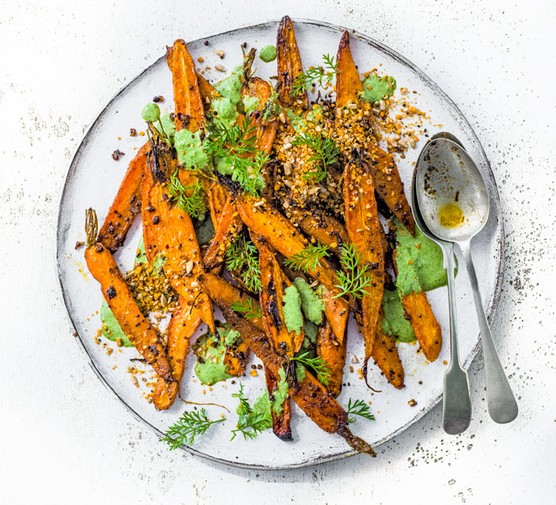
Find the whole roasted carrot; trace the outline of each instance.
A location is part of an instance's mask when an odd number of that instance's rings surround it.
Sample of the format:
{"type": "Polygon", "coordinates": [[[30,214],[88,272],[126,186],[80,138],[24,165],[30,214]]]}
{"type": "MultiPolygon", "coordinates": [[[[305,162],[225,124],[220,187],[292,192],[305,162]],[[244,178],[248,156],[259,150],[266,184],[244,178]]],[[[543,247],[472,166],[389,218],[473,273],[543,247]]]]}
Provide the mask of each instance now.
{"type": "Polygon", "coordinates": [[[87,248],[85,252],[85,258],[91,275],[100,283],[102,292],[108,305],[122,329],[138,351],[153,368],[162,379],[170,383],[175,381],[163,346],[154,327],[142,314],[111,253],[102,243],[96,241],[98,226],[96,214],[93,209],[87,209],[86,216],[87,248]]]}
{"type": "Polygon", "coordinates": [[[167,62],[172,74],[172,79],[174,94],[176,130],[180,130],[186,128],[192,132],[196,132],[204,123],[204,106],[200,91],[198,78],[193,59],[188,51],[186,43],[182,40],[176,40],[172,46],[167,48],[167,62]]]}
{"type": "Polygon", "coordinates": [[[100,230],[98,240],[112,253],[116,251],[124,242],[127,233],[136,215],[140,212],[141,206],[141,197],[140,190],[144,172],[147,161],[147,154],[150,149],[149,143],[146,143],[137,153],[131,162],[100,230]]]}
{"type": "Polygon", "coordinates": [[[288,16],[284,16],[280,23],[277,36],[277,58],[278,80],[278,91],[281,104],[286,107],[291,107],[295,105],[307,108],[309,104],[307,93],[303,90],[296,94],[293,93],[293,86],[295,78],[303,72],[303,67],[292,21],[288,16]]]}
{"type": "Polygon", "coordinates": [[[354,160],[349,162],[345,168],[344,177],[344,194],[346,227],[351,243],[355,246],[361,261],[361,267],[368,268],[370,282],[365,288],[361,301],[361,322],[360,326],[365,340],[365,365],[372,354],[375,337],[377,331],[379,315],[382,304],[384,285],[384,259],[382,243],[382,234],[374,192],[374,185],[370,174],[364,163],[359,160],[354,160]]]}
{"type": "Polygon", "coordinates": [[[317,356],[321,357],[325,364],[329,372],[329,380],[326,386],[327,389],[335,398],[340,394],[342,386],[344,366],[345,364],[347,338],[342,342],[338,341],[332,330],[329,322],[325,321],[319,328],[316,341],[316,350],[317,356]]]}

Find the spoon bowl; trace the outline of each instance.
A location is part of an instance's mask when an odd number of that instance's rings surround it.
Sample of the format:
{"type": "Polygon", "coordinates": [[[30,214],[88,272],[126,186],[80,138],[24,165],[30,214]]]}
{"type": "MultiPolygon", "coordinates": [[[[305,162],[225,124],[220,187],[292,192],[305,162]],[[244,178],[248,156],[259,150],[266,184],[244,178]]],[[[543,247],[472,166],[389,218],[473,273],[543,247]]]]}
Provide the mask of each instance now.
{"type": "Polygon", "coordinates": [[[484,227],[488,219],[490,207],[488,192],[481,175],[473,161],[462,147],[451,138],[439,136],[431,140],[425,147],[420,155],[414,179],[415,194],[423,222],[433,235],[439,239],[451,242],[461,242],[468,241],[484,227]]]}

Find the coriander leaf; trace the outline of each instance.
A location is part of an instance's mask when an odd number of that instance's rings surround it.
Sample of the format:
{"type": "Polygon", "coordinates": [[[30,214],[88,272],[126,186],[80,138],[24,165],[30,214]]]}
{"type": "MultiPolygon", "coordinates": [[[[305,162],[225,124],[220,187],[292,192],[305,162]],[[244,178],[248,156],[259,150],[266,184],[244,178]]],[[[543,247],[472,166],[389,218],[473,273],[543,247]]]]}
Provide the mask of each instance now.
{"type": "Polygon", "coordinates": [[[308,91],[314,82],[318,83],[321,86],[332,84],[333,79],[337,72],[337,63],[334,57],[326,54],[322,56],[323,61],[323,65],[316,67],[309,67],[307,71],[297,76],[293,83],[291,93],[292,96],[296,96],[301,93],[308,91]]]}

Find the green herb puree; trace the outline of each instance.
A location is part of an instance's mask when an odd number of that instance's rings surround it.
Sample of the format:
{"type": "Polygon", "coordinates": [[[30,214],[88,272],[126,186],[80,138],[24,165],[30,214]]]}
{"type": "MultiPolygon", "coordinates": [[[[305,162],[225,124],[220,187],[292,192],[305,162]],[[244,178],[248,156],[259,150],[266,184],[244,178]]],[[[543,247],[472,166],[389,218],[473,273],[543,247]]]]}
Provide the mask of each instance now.
{"type": "Polygon", "coordinates": [[[410,323],[405,316],[405,311],[397,291],[393,291],[385,290],[382,303],[384,315],[382,326],[382,329],[386,334],[394,336],[400,341],[405,342],[412,342],[416,340],[416,337],[410,323]]]}
{"type": "Polygon", "coordinates": [[[238,332],[225,325],[217,328],[218,335],[209,332],[198,338],[193,347],[193,351],[197,357],[197,362],[194,369],[195,373],[202,384],[207,385],[212,385],[216,383],[227,379],[232,376],[227,373],[224,361],[226,347],[234,345],[240,337],[238,332]]]}
{"type": "Polygon", "coordinates": [[[385,98],[392,96],[397,86],[395,78],[391,76],[387,76],[381,77],[376,74],[372,73],[365,78],[363,82],[363,90],[361,93],[361,97],[366,101],[372,104],[385,98]]]}
{"type": "Polygon", "coordinates": [[[303,317],[301,307],[302,302],[300,293],[299,292],[295,285],[286,288],[283,300],[283,310],[286,326],[289,332],[301,333],[303,326],[303,317]]]}
{"type": "Polygon", "coordinates": [[[209,164],[209,158],[204,149],[200,131],[193,133],[185,129],[175,132],[175,146],[179,163],[184,165],[190,169],[203,169],[209,164]]]}
{"type": "Polygon", "coordinates": [[[319,326],[323,321],[324,302],[320,299],[305,279],[298,277],[293,281],[300,295],[301,299],[301,308],[303,313],[307,320],[319,326]]]}
{"type": "Polygon", "coordinates": [[[267,63],[274,61],[277,57],[277,50],[275,46],[273,45],[268,45],[263,47],[260,51],[259,58],[263,61],[267,63]]]}

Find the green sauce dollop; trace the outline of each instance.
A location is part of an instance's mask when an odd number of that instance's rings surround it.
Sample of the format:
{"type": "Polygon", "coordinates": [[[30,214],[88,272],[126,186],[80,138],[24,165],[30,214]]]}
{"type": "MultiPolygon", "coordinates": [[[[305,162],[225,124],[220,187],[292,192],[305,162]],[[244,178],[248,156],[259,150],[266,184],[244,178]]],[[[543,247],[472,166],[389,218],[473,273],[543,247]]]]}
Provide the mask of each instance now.
{"type": "Polygon", "coordinates": [[[286,378],[286,374],[283,368],[279,368],[279,381],[276,389],[272,394],[273,398],[270,403],[272,411],[277,414],[281,414],[283,410],[283,406],[288,396],[288,384],[286,378]]]}
{"type": "Polygon", "coordinates": [[[211,385],[227,379],[232,376],[227,373],[224,361],[226,347],[234,345],[240,337],[238,332],[232,329],[228,326],[222,326],[217,329],[218,336],[209,332],[199,337],[193,347],[194,352],[197,357],[197,362],[194,369],[196,375],[202,384],[211,385]]]}
{"type": "Polygon", "coordinates": [[[305,279],[298,277],[293,281],[300,295],[301,299],[301,308],[303,313],[307,320],[317,325],[321,324],[323,320],[324,303],[317,295],[305,279]]]}
{"type": "Polygon", "coordinates": [[[391,76],[387,76],[381,77],[376,74],[371,74],[365,78],[363,82],[363,90],[361,93],[361,97],[366,101],[370,103],[374,103],[388,97],[392,96],[396,88],[397,84],[395,78],[391,76]]]}
{"type": "Polygon", "coordinates": [[[446,273],[443,267],[443,259],[442,252],[439,246],[427,237],[417,228],[414,237],[401,224],[396,223],[396,237],[397,243],[395,259],[398,273],[396,281],[396,286],[401,296],[414,292],[428,291],[446,285],[446,273]]]}
{"type": "Polygon", "coordinates": [[[209,158],[203,147],[203,142],[201,139],[201,133],[200,131],[193,133],[185,129],[175,132],[175,146],[179,163],[185,165],[188,169],[196,168],[201,169],[206,167],[209,162],[209,158]]]}
{"type": "Polygon", "coordinates": [[[268,45],[263,47],[260,51],[259,58],[263,61],[267,63],[274,61],[277,57],[277,48],[273,45],[268,45]]]}
{"type": "Polygon", "coordinates": [[[393,291],[385,290],[382,304],[384,315],[382,326],[382,330],[387,334],[394,336],[400,341],[405,342],[412,342],[417,340],[410,322],[406,319],[404,309],[397,291],[393,291]]]}
{"type": "Polygon", "coordinates": [[[242,99],[243,104],[244,108],[246,114],[252,114],[258,108],[260,100],[256,97],[248,96],[244,96],[242,99]]]}
{"type": "Polygon", "coordinates": [[[301,333],[303,326],[303,317],[301,308],[302,300],[299,292],[295,285],[286,288],[283,300],[283,312],[286,326],[289,332],[301,333]]]}
{"type": "Polygon", "coordinates": [[[237,66],[229,76],[218,82],[215,86],[216,90],[224,97],[228,98],[236,107],[241,101],[241,94],[243,70],[241,66],[237,66]]]}

